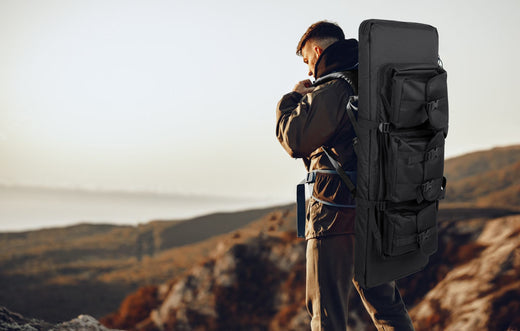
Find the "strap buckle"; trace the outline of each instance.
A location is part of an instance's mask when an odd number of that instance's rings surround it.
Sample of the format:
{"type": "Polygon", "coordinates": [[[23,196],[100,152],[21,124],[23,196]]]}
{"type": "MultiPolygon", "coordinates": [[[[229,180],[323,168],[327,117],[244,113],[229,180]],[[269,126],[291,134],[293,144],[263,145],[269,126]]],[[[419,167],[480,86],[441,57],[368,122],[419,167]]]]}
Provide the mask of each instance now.
{"type": "Polygon", "coordinates": [[[417,235],[417,243],[420,245],[424,242],[430,238],[431,234],[431,229],[428,229],[418,234],[417,235]]]}
{"type": "Polygon", "coordinates": [[[384,123],[380,123],[378,127],[379,131],[383,133],[389,133],[391,130],[391,123],[387,122],[382,122],[384,123]]]}
{"type": "Polygon", "coordinates": [[[310,183],[314,183],[316,179],[316,172],[312,171],[310,172],[308,172],[306,176],[305,182],[308,184],[310,183]]]}
{"type": "Polygon", "coordinates": [[[436,147],[430,150],[426,153],[426,161],[435,159],[439,157],[440,148],[438,147],[436,147]]]}
{"type": "Polygon", "coordinates": [[[434,100],[429,102],[428,102],[426,106],[428,112],[430,112],[434,111],[438,109],[438,106],[439,100],[434,100]]]}
{"type": "Polygon", "coordinates": [[[376,204],[376,208],[380,211],[385,211],[387,208],[387,202],[385,201],[377,201],[376,204]]]}
{"type": "Polygon", "coordinates": [[[422,184],[422,186],[423,192],[427,192],[431,190],[433,187],[433,180],[431,181],[429,181],[422,184]]]}
{"type": "Polygon", "coordinates": [[[354,96],[350,96],[347,105],[347,109],[349,109],[349,108],[355,111],[358,111],[358,107],[357,104],[358,100],[358,96],[356,95],[352,95],[354,96]]]}

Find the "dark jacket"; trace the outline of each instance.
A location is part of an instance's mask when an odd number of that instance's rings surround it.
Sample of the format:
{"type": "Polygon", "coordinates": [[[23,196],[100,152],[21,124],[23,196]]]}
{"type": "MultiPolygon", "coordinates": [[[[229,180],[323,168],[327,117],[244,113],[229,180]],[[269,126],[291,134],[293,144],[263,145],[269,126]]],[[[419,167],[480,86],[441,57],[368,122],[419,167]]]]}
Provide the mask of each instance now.
{"type": "MultiPolygon", "coordinates": [[[[352,68],[357,64],[357,41],[350,39],[337,42],[325,49],[316,63],[315,71],[317,82],[321,82],[314,91],[303,96],[295,91],[284,95],[278,104],[276,113],[277,119],[276,131],[278,139],[286,151],[294,158],[302,158],[308,171],[333,168],[320,146],[327,146],[346,171],[355,171],[357,162],[352,143],[355,133],[346,111],[346,107],[349,97],[354,94],[354,89],[343,79],[327,79],[327,75],[338,72],[342,72],[350,77],[354,84],[357,85],[357,70],[352,68]]],[[[306,239],[338,234],[354,233],[354,226],[355,208],[342,208],[330,206],[311,199],[308,207],[307,216],[306,239]]],[[[338,204],[355,204],[346,186],[338,175],[332,174],[318,174],[314,186],[313,195],[321,200],[338,204]]]]}

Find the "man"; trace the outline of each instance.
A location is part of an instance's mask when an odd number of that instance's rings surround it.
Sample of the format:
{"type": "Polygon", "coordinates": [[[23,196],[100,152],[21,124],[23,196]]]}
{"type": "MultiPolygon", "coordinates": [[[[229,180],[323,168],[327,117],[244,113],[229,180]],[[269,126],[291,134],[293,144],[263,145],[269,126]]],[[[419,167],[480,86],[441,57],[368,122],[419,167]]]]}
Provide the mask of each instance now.
{"type": "Polygon", "coordinates": [[[308,74],[316,79],[313,85],[310,80],[299,81],[291,92],[283,96],[278,104],[276,129],[278,140],[291,157],[302,158],[307,170],[315,175],[312,185],[312,196],[308,204],[305,231],[307,243],[307,263],[306,294],[307,308],[311,316],[311,330],[347,330],[348,299],[353,283],[378,330],[415,330],[395,283],[391,282],[369,289],[363,289],[353,280],[355,227],[355,201],[346,185],[335,171],[325,151],[341,165],[354,181],[357,162],[353,144],[354,130],[346,111],[349,97],[357,93],[358,42],[354,39],[346,40],[342,29],[334,23],[323,21],[311,25],[298,43],[297,52],[308,66],[308,74]]]}

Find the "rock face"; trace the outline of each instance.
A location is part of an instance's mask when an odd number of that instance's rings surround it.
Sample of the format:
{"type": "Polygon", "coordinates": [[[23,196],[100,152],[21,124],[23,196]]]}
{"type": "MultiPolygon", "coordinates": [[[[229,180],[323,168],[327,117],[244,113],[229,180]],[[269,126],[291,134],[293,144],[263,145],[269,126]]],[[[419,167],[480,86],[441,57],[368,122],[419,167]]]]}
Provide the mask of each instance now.
{"type": "Polygon", "coordinates": [[[511,216],[487,222],[482,232],[472,246],[475,257],[453,268],[424,298],[410,313],[418,330],[518,330],[520,326],[520,216],[511,216]]]}
{"type": "MultiPolygon", "coordinates": [[[[274,328],[288,330],[303,330],[308,324],[306,312],[300,305],[293,307],[292,302],[303,302],[304,293],[301,287],[302,280],[289,277],[291,271],[302,268],[305,257],[305,246],[303,241],[296,242],[293,238],[262,235],[228,247],[223,244],[217,248],[214,257],[192,269],[189,273],[170,286],[164,286],[159,289],[158,294],[162,302],[156,309],[152,310],[147,321],[138,325],[135,329],[158,330],[265,330],[274,328]],[[295,288],[288,292],[287,288],[295,288]]],[[[302,270],[297,277],[304,277],[304,271],[302,270]]]]}

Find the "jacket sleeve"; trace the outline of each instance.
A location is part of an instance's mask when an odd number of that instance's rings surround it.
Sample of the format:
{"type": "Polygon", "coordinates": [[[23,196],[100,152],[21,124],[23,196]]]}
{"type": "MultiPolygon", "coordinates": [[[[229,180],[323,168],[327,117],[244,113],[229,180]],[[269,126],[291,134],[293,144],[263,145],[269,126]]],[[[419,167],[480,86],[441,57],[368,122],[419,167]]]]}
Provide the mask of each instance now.
{"type": "Polygon", "coordinates": [[[345,88],[338,88],[338,82],[335,82],[330,85],[320,86],[310,93],[303,96],[295,91],[284,95],[278,104],[276,114],[277,123],[276,128],[277,137],[283,147],[289,154],[292,158],[301,158],[308,157],[311,153],[324,144],[334,135],[342,118],[346,114],[345,109],[347,97],[347,92],[345,88]]]}

